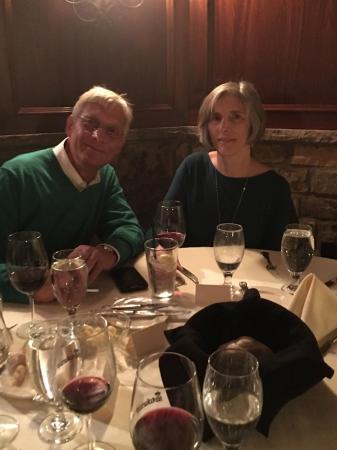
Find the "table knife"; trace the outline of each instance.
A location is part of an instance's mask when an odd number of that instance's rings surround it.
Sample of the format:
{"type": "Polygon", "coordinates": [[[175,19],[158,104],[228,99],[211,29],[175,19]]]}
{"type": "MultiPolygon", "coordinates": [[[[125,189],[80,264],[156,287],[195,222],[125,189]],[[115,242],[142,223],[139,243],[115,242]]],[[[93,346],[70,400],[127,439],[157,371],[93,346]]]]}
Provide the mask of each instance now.
{"type": "Polygon", "coordinates": [[[199,284],[199,281],[196,275],[195,275],[187,269],[184,267],[180,265],[178,265],[177,268],[177,270],[196,284],[199,284]]]}

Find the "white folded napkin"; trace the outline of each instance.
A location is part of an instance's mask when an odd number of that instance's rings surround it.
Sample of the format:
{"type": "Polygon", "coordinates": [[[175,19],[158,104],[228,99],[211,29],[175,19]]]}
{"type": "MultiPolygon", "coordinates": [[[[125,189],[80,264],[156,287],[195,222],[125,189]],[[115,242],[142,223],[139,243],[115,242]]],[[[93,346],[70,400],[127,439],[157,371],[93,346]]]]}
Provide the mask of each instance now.
{"type": "Polygon", "coordinates": [[[206,306],[215,303],[222,302],[230,300],[230,296],[229,287],[224,285],[202,284],[200,283],[196,285],[195,302],[196,306],[206,306]]]}
{"type": "Polygon", "coordinates": [[[337,295],[332,291],[315,275],[310,272],[302,281],[296,291],[289,305],[288,309],[294,313],[306,323],[314,334],[318,342],[319,346],[321,346],[337,333],[337,295]]]}

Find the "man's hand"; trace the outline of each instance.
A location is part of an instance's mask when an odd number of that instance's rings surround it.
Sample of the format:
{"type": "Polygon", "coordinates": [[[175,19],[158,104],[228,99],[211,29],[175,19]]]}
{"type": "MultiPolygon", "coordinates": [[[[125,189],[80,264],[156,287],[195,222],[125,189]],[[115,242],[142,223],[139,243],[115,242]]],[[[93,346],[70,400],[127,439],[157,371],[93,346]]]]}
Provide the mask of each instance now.
{"type": "Polygon", "coordinates": [[[74,249],[74,254],[81,255],[86,262],[89,270],[88,285],[95,281],[99,274],[103,271],[112,269],[116,264],[118,258],[116,252],[106,250],[100,246],[96,246],[80,245],[74,249]]]}

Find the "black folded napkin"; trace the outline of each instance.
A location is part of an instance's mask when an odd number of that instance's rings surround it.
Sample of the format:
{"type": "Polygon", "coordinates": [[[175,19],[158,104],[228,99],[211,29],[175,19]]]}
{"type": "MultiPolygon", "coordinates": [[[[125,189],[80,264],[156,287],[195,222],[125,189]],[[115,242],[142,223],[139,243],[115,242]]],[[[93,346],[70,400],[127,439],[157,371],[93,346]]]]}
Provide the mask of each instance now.
{"type": "MultiPolygon", "coordinates": [[[[249,336],[265,344],[272,350],[273,354],[259,358],[261,380],[262,378],[264,399],[262,414],[257,426],[257,430],[267,436],[272,421],[281,408],[290,400],[300,395],[320,381],[325,377],[332,378],[334,371],[324,361],[313,334],[306,324],[294,314],[283,307],[268,300],[261,299],[257,290],[253,289],[247,291],[244,299],[238,302],[230,302],[216,303],[204,308],[189,319],[184,326],[164,332],[171,346],[166,351],[181,353],[189,358],[196,364],[199,381],[202,387],[209,355],[217,349],[220,345],[243,336],[249,336]]],[[[207,423],[204,434],[204,441],[213,435],[207,423]]],[[[172,376],[174,369],[171,374],[166,370],[163,377],[165,382],[172,376]]]]}

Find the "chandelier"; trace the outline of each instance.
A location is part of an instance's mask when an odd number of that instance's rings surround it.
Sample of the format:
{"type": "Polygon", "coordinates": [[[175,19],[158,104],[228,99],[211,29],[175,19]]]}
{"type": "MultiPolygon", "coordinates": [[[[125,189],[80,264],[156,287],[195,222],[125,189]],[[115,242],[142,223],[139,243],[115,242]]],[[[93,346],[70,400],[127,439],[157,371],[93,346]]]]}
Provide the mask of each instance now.
{"type": "Polygon", "coordinates": [[[87,22],[94,22],[102,18],[106,18],[111,9],[115,7],[126,8],[132,8],[134,9],[140,7],[144,2],[144,0],[65,0],[65,2],[71,4],[75,13],[80,20],[87,22]]]}

